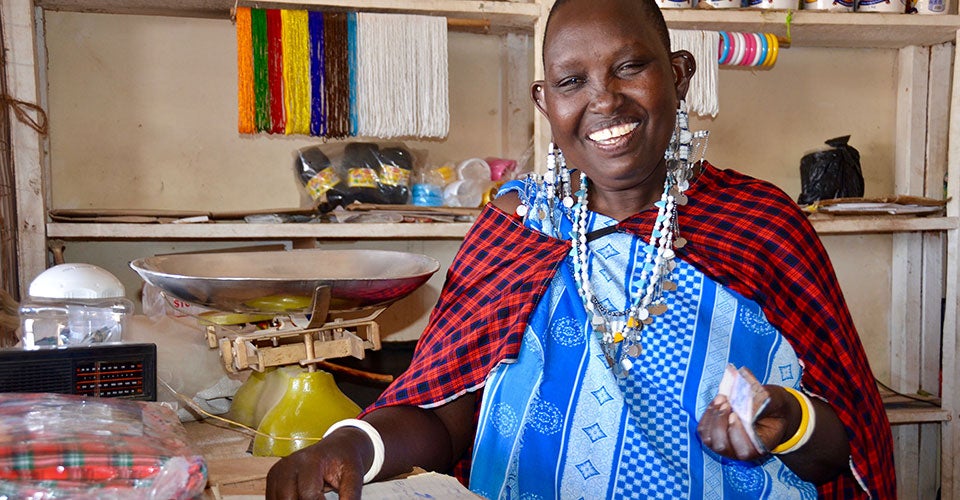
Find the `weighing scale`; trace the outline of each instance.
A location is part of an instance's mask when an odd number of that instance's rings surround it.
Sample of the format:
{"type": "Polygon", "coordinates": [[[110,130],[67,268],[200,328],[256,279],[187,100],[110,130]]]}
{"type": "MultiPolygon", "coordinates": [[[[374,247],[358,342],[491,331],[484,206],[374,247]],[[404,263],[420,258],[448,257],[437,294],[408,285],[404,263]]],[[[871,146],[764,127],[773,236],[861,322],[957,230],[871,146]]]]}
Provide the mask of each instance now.
{"type": "Polygon", "coordinates": [[[296,364],[315,370],[317,365],[333,368],[324,360],[349,356],[362,359],[366,349],[379,350],[381,345],[377,317],[392,303],[408,295],[425,283],[440,268],[437,260],[427,256],[405,252],[355,249],[345,250],[302,249],[286,251],[221,252],[154,256],[133,261],[129,264],[146,282],[158,288],[167,299],[174,298],[211,309],[197,317],[210,347],[218,349],[225,368],[230,372],[248,369],[263,371],[269,367],[296,364]]]}

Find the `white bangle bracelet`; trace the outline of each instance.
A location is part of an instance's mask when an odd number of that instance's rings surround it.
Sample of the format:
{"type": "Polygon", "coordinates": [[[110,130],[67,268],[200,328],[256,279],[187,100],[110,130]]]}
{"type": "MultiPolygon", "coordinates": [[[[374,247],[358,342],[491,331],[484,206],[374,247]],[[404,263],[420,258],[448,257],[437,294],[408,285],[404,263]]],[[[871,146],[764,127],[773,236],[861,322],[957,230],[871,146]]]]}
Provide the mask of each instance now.
{"type": "Polygon", "coordinates": [[[325,438],[330,434],[336,430],[343,427],[354,427],[359,429],[366,433],[370,440],[374,450],[374,454],[373,461],[369,469],[363,477],[363,483],[366,484],[372,481],[379,473],[383,465],[385,453],[384,443],[380,434],[371,424],[365,421],[357,419],[346,419],[337,422],[330,426],[323,436],[325,438]]]}

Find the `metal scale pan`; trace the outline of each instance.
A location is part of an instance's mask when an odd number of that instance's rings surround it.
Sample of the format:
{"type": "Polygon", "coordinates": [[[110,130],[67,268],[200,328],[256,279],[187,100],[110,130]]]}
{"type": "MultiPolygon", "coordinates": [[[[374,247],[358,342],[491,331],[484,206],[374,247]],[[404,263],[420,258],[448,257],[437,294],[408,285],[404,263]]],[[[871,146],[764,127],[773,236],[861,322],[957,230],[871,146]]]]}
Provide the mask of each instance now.
{"type": "Polygon", "coordinates": [[[219,346],[226,368],[231,371],[247,368],[262,370],[270,366],[298,363],[310,367],[328,358],[351,356],[362,358],[364,349],[380,349],[379,330],[374,320],[387,306],[419,288],[439,269],[438,261],[428,256],[397,251],[304,249],[285,251],[223,252],[153,256],[135,260],[129,264],[145,281],[175,298],[218,311],[291,317],[312,314],[308,324],[296,326],[294,321],[272,330],[235,334],[228,338],[221,338],[222,329],[214,325],[206,324],[208,339],[213,347],[219,346]],[[365,317],[357,318],[355,313],[368,313],[365,317]]]}
{"type": "Polygon", "coordinates": [[[331,289],[330,312],[353,311],[385,306],[409,294],[428,280],[439,268],[439,261],[424,255],[393,251],[367,250],[332,250],[304,249],[285,251],[222,252],[154,256],[135,260],[130,265],[146,282],[184,301],[221,311],[256,313],[308,312],[315,290],[323,285],[331,289]]]}

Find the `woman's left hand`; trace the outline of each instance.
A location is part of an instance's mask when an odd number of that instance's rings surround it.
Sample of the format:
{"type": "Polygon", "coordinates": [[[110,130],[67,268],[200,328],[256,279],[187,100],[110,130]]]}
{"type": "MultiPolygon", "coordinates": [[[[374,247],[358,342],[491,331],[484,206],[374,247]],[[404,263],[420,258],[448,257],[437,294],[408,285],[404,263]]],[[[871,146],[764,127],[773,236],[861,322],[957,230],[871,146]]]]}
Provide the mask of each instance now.
{"type": "Polygon", "coordinates": [[[754,423],[753,430],[764,449],[758,449],[751,439],[740,418],[733,410],[728,398],[723,395],[716,396],[706,409],[698,425],[698,432],[703,443],[709,448],[718,454],[729,458],[748,461],[767,456],[769,450],[774,448],[798,429],[800,418],[800,408],[796,400],[780,386],[766,384],[764,388],[771,398],[754,423]]]}

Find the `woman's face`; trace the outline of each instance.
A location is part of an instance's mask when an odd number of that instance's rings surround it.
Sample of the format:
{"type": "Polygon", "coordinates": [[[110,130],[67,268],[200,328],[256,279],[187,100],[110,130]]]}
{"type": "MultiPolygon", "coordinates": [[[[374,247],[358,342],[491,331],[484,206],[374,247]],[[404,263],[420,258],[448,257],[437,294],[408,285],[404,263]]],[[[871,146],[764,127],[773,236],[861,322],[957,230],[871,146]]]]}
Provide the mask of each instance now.
{"type": "Polygon", "coordinates": [[[563,152],[569,165],[585,172],[596,188],[608,191],[628,190],[646,182],[662,182],[664,169],[663,154],[674,128],[679,92],[684,92],[694,68],[690,53],[680,52],[671,57],[659,35],[633,0],[571,0],[556,11],[550,22],[544,45],[544,81],[533,83],[532,90],[535,102],[550,122],[554,141],[563,152]]]}

